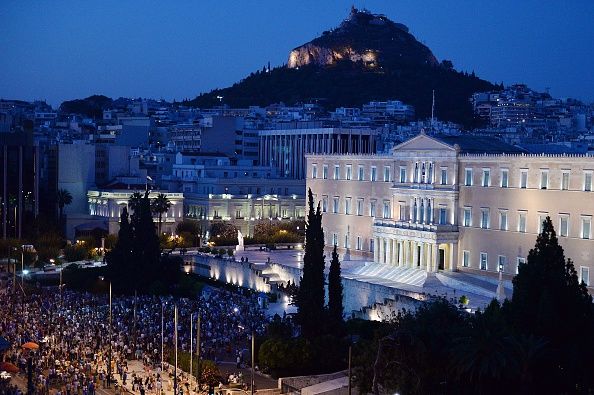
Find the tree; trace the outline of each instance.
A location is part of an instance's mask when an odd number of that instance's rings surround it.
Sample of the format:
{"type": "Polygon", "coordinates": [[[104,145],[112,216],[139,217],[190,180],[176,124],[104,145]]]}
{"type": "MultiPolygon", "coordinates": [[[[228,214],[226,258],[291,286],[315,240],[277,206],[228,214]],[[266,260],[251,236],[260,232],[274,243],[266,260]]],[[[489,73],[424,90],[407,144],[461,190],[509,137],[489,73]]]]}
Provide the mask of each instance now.
{"type": "Polygon", "coordinates": [[[68,190],[64,189],[59,189],[57,192],[57,201],[59,212],[59,218],[61,222],[63,218],[63,213],[64,207],[71,204],[73,199],[72,196],[68,190]]]}
{"type": "Polygon", "coordinates": [[[342,334],[344,321],[343,320],[343,288],[341,280],[341,270],[337,252],[337,247],[334,245],[328,278],[328,310],[329,334],[339,335],[342,334]]]}
{"type": "Polygon", "coordinates": [[[132,274],[130,268],[132,262],[133,238],[133,234],[129,219],[128,211],[125,206],[122,210],[120,217],[120,228],[118,234],[117,241],[111,252],[107,256],[108,267],[114,278],[125,277],[132,274]]]}
{"type": "Polygon", "coordinates": [[[162,214],[166,213],[171,207],[171,202],[164,193],[159,193],[156,198],[152,201],[151,206],[151,211],[158,215],[158,233],[161,234],[162,214]]]}
{"type": "Polygon", "coordinates": [[[131,280],[136,282],[135,287],[148,286],[159,278],[160,260],[161,252],[158,238],[153,220],[149,195],[147,190],[138,203],[138,206],[132,217],[131,225],[133,229],[134,236],[132,248],[132,263],[134,266],[134,275],[131,280]]]}
{"type": "Polygon", "coordinates": [[[128,204],[133,214],[140,209],[141,204],[143,197],[143,195],[139,192],[135,192],[130,196],[128,204]]]}
{"type": "Polygon", "coordinates": [[[571,392],[579,388],[590,388],[594,385],[591,374],[594,369],[594,363],[590,357],[594,349],[591,333],[594,329],[594,313],[592,305],[592,298],[588,293],[586,286],[578,281],[577,273],[571,260],[565,258],[563,249],[559,244],[551,219],[547,217],[543,223],[542,232],[538,235],[535,247],[529,251],[526,264],[520,264],[518,275],[513,279],[514,290],[513,297],[509,307],[510,316],[516,331],[521,334],[541,337],[550,342],[547,361],[543,361],[540,380],[536,380],[546,392],[571,392]]]}
{"type": "Polygon", "coordinates": [[[297,318],[300,325],[302,335],[307,338],[311,338],[321,335],[325,313],[324,307],[325,285],[324,269],[325,265],[324,246],[324,235],[322,227],[322,215],[319,202],[316,209],[314,206],[313,195],[311,189],[308,190],[309,210],[307,221],[303,273],[300,284],[299,292],[296,303],[298,310],[297,318]]]}

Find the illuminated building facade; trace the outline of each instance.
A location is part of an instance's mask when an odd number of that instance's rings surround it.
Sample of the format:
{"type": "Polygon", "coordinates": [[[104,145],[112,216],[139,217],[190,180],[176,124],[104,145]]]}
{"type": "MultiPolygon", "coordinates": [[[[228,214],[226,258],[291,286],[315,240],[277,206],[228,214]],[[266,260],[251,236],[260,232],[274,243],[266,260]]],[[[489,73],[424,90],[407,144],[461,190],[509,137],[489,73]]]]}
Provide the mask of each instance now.
{"type": "Polygon", "coordinates": [[[580,279],[589,285],[594,247],[592,224],[594,202],[592,198],[594,157],[579,155],[530,155],[494,139],[471,137],[430,137],[422,134],[395,147],[389,155],[307,155],[307,183],[322,206],[326,246],[337,245],[342,254],[358,255],[378,263],[435,272],[440,270],[461,271],[494,277],[501,267],[508,278],[517,272],[518,263],[525,261],[529,251],[534,245],[544,219],[550,216],[567,256],[573,260],[580,279]]]}

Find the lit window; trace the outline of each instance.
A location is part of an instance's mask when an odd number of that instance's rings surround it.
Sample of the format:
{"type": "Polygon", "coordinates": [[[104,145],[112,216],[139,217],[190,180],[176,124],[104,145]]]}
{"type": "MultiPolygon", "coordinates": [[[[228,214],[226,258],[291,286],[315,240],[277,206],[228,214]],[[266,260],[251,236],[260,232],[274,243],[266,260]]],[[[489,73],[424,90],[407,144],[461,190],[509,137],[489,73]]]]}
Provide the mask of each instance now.
{"type": "Polygon", "coordinates": [[[357,202],[356,215],[360,216],[363,215],[363,199],[357,199],[357,202]]]}
{"type": "Polygon", "coordinates": [[[473,182],[473,173],[472,169],[465,169],[465,186],[472,186],[473,182]]]}
{"type": "Polygon", "coordinates": [[[469,267],[470,257],[470,252],[465,250],[464,252],[463,250],[462,261],[462,266],[465,267],[469,267]]]}
{"type": "Polygon", "coordinates": [[[559,235],[562,237],[568,237],[569,225],[569,216],[567,215],[562,215],[560,216],[559,235]]]}
{"type": "Polygon", "coordinates": [[[339,197],[334,197],[333,200],[333,213],[338,213],[339,209],[339,197]]]}
{"type": "Polygon", "coordinates": [[[348,164],[347,166],[346,164],[346,180],[351,180],[352,178],[352,165],[348,164]]]}
{"type": "Polygon", "coordinates": [[[362,166],[358,166],[358,179],[359,181],[363,181],[364,179],[364,167],[362,166]]]}
{"type": "Polygon", "coordinates": [[[339,165],[335,165],[334,170],[334,180],[339,180],[340,178],[340,167],[339,165]]]}
{"type": "Polygon", "coordinates": [[[406,206],[404,202],[400,202],[399,209],[399,217],[401,221],[405,221],[406,219],[406,206]]]}
{"type": "Polygon", "coordinates": [[[591,237],[591,217],[583,217],[582,220],[582,236],[581,234],[582,239],[590,239],[591,237]]]}
{"type": "Polygon", "coordinates": [[[447,168],[441,168],[440,179],[440,184],[443,185],[447,185],[447,168]]]}
{"type": "Polygon", "coordinates": [[[333,233],[332,244],[334,246],[338,246],[338,235],[337,233],[333,233]]]}
{"type": "Polygon", "coordinates": [[[549,180],[548,174],[549,176],[549,171],[547,170],[541,170],[540,185],[540,189],[548,189],[548,178],[549,180]]]}
{"type": "Polygon", "coordinates": [[[463,224],[465,227],[469,227],[472,226],[472,212],[470,207],[465,207],[464,210],[463,224]]]}
{"type": "Polygon", "coordinates": [[[383,206],[383,218],[391,218],[390,211],[390,205],[389,201],[384,201],[383,206]]]}
{"type": "Polygon", "coordinates": [[[483,169],[482,182],[482,186],[485,187],[489,187],[490,185],[490,169],[483,169]]]}
{"type": "Polygon", "coordinates": [[[568,171],[563,171],[562,175],[561,184],[561,190],[568,190],[569,188],[569,184],[570,172],[568,171]]]}
{"type": "Polygon", "coordinates": [[[592,191],[592,172],[590,171],[584,173],[584,191],[592,191]]]}
{"type": "Polygon", "coordinates": [[[525,212],[521,212],[519,213],[518,222],[518,232],[523,233],[527,232],[526,231],[526,214],[525,212]]]}
{"type": "Polygon", "coordinates": [[[498,264],[497,271],[500,271],[505,272],[505,268],[506,262],[507,261],[505,256],[499,255],[498,258],[498,264]]]}
{"type": "Polygon", "coordinates": [[[507,211],[500,211],[499,214],[499,230],[507,230],[507,211]]]}
{"type": "Polygon", "coordinates": [[[384,167],[384,182],[390,182],[390,167],[384,167]]]}
{"type": "Polygon", "coordinates": [[[487,253],[483,252],[481,252],[480,255],[480,259],[479,266],[480,270],[487,270],[488,268],[488,260],[487,253]]]}
{"type": "Polygon", "coordinates": [[[328,165],[323,165],[323,177],[321,178],[325,179],[328,179],[328,165]]]}
{"type": "Polygon", "coordinates": [[[347,198],[345,198],[345,213],[346,215],[350,215],[351,213],[351,198],[349,197],[347,198]]]}
{"type": "Polygon", "coordinates": [[[439,224],[443,225],[447,224],[447,209],[445,208],[440,208],[439,211],[439,224]]]}
{"type": "Polygon", "coordinates": [[[490,210],[487,208],[482,208],[481,211],[481,228],[485,229],[489,229],[490,223],[490,210]]]}
{"type": "Polygon", "coordinates": [[[506,169],[502,169],[501,172],[501,187],[504,188],[508,188],[509,184],[509,171],[506,169]]]}
{"type": "Polygon", "coordinates": [[[582,282],[587,286],[591,285],[590,284],[589,279],[589,268],[587,267],[581,266],[580,269],[580,282],[582,282]]]}
{"type": "Polygon", "coordinates": [[[318,165],[314,164],[312,166],[312,179],[316,179],[317,177],[317,166],[318,165]]]}
{"type": "Polygon", "coordinates": [[[373,166],[372,168],[371,166],[371,177],[370,177],[373,182],[377,181],[377,168],[373,166]]]}
{"type": "Polygon", "coordinates": [[[527,188],[528,170],[526,168],[525,170],[521,170],[520,177],[520,188],[525,189],[527,188]]]}
{"type": "Polygon", "coordinates": [[[327,196],[323,196],[322,201],[322,212],[327,212],[328,201],[328,197],[327,196]]]}
{"type": "Polygon", "coordinates": [[[362,240],[360,236],[357,236],[356,246],[356,250],[362,250],[362,240]]]}
{"type": "Polygon", "coordinates": [[[405,183],[406,181],[406,167],[400,167],[400,175],[399,182],[401,183],[405,183]]]}
{"type": "Polygon", "coordinates": [[[370,204],[370,215],[371,217],[375,217],[376,213],[376,203],[375,201],[371,201],[370,204]]]}

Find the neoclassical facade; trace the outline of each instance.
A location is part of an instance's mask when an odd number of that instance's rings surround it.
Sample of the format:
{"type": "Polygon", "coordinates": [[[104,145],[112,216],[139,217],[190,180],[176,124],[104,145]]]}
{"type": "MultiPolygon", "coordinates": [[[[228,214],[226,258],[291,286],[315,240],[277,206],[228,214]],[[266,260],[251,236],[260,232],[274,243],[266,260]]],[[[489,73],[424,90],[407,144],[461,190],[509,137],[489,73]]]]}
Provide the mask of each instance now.
{"type": "Polygon", "coordinates": [[[524,261],[535,242],[544,218],[550,215],[567,257],[573,260],[580,279],[590,286],[590,272],[593,266],[594,244],[592,232],[592,216],[594,212],[593,185],[594,157],[562,155],[530,155],[515,147],[490,138],[468,137],[432,137],[422,134],[395,147],[389,155],[307,155],[307,186],[311,188],[323,211],[323,225],[328,246],[337,245],[343,254],[359,255],[382,264],[416,268],[430,272],[442,270],[471,272],[493,277],[501,269],[510,277],[515,274],[519,263],[524,261]]]}

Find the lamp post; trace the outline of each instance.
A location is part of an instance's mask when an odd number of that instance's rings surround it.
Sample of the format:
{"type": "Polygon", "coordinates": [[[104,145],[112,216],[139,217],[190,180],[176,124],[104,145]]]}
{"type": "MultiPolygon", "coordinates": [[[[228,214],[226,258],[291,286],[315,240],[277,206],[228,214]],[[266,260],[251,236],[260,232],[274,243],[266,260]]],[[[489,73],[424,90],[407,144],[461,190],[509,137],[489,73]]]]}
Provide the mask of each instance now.
{"type": "Polygon", "coordinates": [[[190,379],[189,377],[190,383],[190,387],[191,385],[191,381],[193,370],[193,313],[191,313],[190,316],[190,366],[189,373],[190,379]]]}
{"type": "Polygon", "coordinates": [[[162,301],[161,306],[161,372],[163,372],[163,367],[164,363],[163,359],[165,358],[163,357],[164,349],[164,306],[162,301]]]}
{"type": "Polygon", "coordinates": [[[175,350],[175,357],[174,378],[174,395],[177,395],[178,380],[177,376],[178,358],[178,309],[176,304],[174,307],[174,334],[175,342],[174,340],[175,350]]]}
{"type": "Polygon", "coordinates": [[[197,341],[196,351],[198,363],[198,369],[197,373],[196,382],[197,391],[200,392],[201,365],[200,347],[201,341],[200,343],[201,329],[201,320],[200,311],[198,312],[197,325],[197,334],[196,343],[197,341]]]}
{"type": "Polygon", "coordinates": [[[255,332],[256,331],[252,330],[251,353],[252,360],[251,361],[251,395],[254,395],[254,379],[255,359],[255,332]]]}

